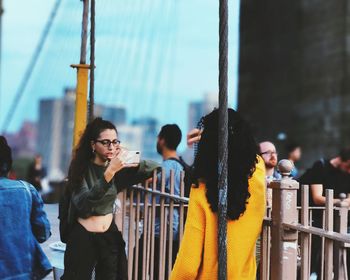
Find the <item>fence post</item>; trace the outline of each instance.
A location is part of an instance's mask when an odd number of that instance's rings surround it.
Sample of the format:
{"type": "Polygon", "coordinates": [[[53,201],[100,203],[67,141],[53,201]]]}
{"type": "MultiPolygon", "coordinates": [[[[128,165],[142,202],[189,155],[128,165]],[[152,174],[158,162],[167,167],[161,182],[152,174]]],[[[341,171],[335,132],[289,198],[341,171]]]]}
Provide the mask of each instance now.
{"type": "MultiPolygon", "coordinates": [[[[329,238],[325,238],[324,247],[324,278],[325,280],[329,280],[333,279],[333,240],[329,238]]],[[[333,200],[334,195],[334,191],[330,189],[326,189],[326,199],[325,220],[325,225],[324,229],[328,232],[333,232],[334,228],[334,223],[333,219],[334,215],[333,216],[334,210],[334,198],[333,200]]]]}
{"type": "MultiPolygon", "coordinates": [[[[347,271],[347,259],[346,261],[347,256],[346,249],[343,242],[335,242],[334,247],[335,247],[334,262],[334,279],[341,279],[348,280],[347,271]]],[[[349,203],[345,200],[346,196],[343,192],[340,196],[340,200],[339,209],[338,215],[336,215],[335,226],[335,231],[343,234],[347,234],[347,224],[349,207],[349,203]]]]}
{"type": "MultiPolygon", "coordinates": [[[[300,239],[301,243],[300,248],[301,246],[301,279],[309,279],[310,277],[310,256],[311,250],[310,246],[311,236],[309,233],[300,233],[301,237],[300,239]]],[[[301,194],[301,224],[304,226],[308,226],[310,225],[309,214],[309,186],[307,185],[302,185],[301,194]]]]}
{"type": "Polygon", "coordinates": [[[129,203],[129,213],[128,240],[128,276],[129,280],[133,279],[132,278],[133,262],[133,249],[135,242],[135,211],[133,203],[134,197],[134,190],[131,190],[130,194],[129,203]]]}
{"type": "MultiPolygon", "coordinates": [[[[270,250],[271,234],[271,230],[270,226],[264,223],[263,222],[262,234],[261,232],[260,249],[260,279],[262,280],[266,280],[270,279],[270,250]]],[[[271,209],[267,208],[266,215],[267,219],[271,217],[271,209]]]]}
{"type": "Polygon", "coordinates": [[[293,164],[288,160],[281,160],[278,165],[278,168],[283,178],[279,181],[274,181],[270,183],[270,187],[273,189],[272,212],[272,228],[271,233],[272,237],[271,258],[271,280],[295,280],[297,275],[297,231],[283,228],[285,223],[291,224],[296,223],[298,219],[297,208],[297,191],[299,188],[299,183],[288,176],[293,168],[293,164]]]}

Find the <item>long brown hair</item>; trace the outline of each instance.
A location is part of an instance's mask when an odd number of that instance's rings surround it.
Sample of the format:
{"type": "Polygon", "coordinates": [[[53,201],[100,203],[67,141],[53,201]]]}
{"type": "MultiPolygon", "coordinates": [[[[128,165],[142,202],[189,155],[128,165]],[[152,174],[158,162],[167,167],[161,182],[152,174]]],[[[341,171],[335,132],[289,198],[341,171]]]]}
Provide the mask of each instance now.
{"type": "Polygon", "coordinates": [[[112,129],[117,132],[116,127],[110,122],[99,117],[91,121],[86,127],[82,135],[78,144],[73,153],[73,157],[69,167],[68,176],[68,190],[73,191],[80,188],[84,177],[86,174],[88,167],[90,163],[94,158],[94,154],[91,145],[91,141],[96,141],[98,138],[101,132],[107,129],[112,129]]]}

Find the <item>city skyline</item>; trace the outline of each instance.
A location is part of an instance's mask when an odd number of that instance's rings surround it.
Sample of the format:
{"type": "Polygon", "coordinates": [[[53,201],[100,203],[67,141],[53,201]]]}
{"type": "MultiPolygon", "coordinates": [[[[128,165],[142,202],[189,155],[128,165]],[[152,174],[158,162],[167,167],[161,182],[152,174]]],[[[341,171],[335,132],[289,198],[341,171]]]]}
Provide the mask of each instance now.
{"type": "MultiPolygon", "coordinates": [[[[128,121],[150,115],[159,119],[161,124],[172,122],[178,123],[184,132],[187,128],[187,106],[192,100],[200,99],[203,92],[217,92],[218,30],[218,4],[213,2],[157,1],[149,2],[135,1],[134,5],[106,0],[97,3],[96,34],[96,75],[95,84],[96,104],[124,106],[128,109],[128,121]]],[[[58,97],[66,86],[75,87],[76,72],[68,66],[79,61],[82,5],[80,1],[73,2],[62,1],[44,47],[24,95],[18,102],[18,107],[9,128],[9,132],[18,130],[22,121],[26,119],[32,121],[38,119],[38,109],[36,101],[44,97],[58,97]]],[[[2,125],[19,84],[55,1],[49,0],[34,6],[36,0],[29,3],[21,3],[22,9],[18,9],[18,1],[8,1],[4,0],[2,71],[0,105],[0,125],[2,125]],[[28,11],[39,6],[33,15],[28,11]],[[18,36],[21,37],[22,44],[18,44],[18,36]]],[[[238,52],[238,23],[239,1],[233,1],[230,7],[230,76],[229,98],[231,107],[236,107],[236,99],[238,52]]]]}
{"type": "MultiPolygon", "coordinates": [[[[60,180],[65,177],[71,158],[74,122],[75,92],[75,88],[66,88],[60,98],[44,98],[40,100],[40,110],[38,122],[24,122],[19,131],[15,133],[5,134],[11,144],[14,154],[14,159],[30,159],[36,154],[40,154],[47,169],[49,180],[60,180]]],[[[126,117],[128,112],[124,107],[107,106],[99,104],[95,104],[95,110],[96,116],[100,116],[109,120],[116,125],[118,132],[118,137],[122,142],[123,147],[132,150],[137,150],[141,152],[142,158],[154,160],[159,162],[162,160],[156,149],[157,136],[162,125],[159,120],[151,116],[138,119],[128,122],[126,117]]],[[[189,125],[195,127],[201,116],[210,112],[213,108],[217,107],[217,101],[214,94],[203,94],[202,99],[190,103],[187,112],[189,125]]],[[[189,163],[193,161],[193,150],[186,147],[186,132],[183,131],[182,141],[177,150],[189,163]]]]}

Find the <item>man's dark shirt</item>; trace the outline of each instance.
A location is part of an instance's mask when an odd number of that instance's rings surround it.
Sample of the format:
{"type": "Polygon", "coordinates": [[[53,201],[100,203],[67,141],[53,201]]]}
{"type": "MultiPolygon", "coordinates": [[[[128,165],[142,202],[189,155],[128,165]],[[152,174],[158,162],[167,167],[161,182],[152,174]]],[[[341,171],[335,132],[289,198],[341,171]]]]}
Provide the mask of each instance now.
{"type": "Polygon", "coordinates": [[[347,194],[350,193],[350,174],[343,171],[333,166],[330,162],[330,160],[320,160],[315,162],[312,168],[307,170],[301,177],[299,180],[300,183],[309,185],[314,184],[323,184],[323,196],[325,196],[325,190],[330,189],[334,190],[334,198],[339,198],[339,194],[343,193],[347,194]]]}
{"type": "MultiPolygon", "coordinates": [[[[330,162],[330,160],[319,160],[299,178],[299,182],[306,185],[317,184],[323,184],[323,191],[322,195],[325,197],[326,189],[332,189],[334,192],[334,198],[338,198],[341,193],[347,194],[350,193],[350,174],[343,171],[333,166],[330,162]]],[[[316,206],[312,199],[311,192],[310,195],[310,206],[316,206]]]]}
{"type": "MultiPolygon", "coordinates": [[[[333,189],[334,193],[334,198],[339,198],[339,193],[344,193],[347,195],[350,191],[350,174],[342,171],[331,164],[329,160],[324,160],[322,159],[318,161],[299,178],[299,182],[306,185],[319,184],[323,184],[323,190],[322,195],[325,196],[326,189],[333,189]]],[[[320,275],[321,267],[321,256],[322,254],[321,249],[322,243],[321,238],[316,236],[317,235],[312,235],[311,264],[311,272],[315,272],[320,275]]],[[[313,226],[322,228],[323,220],[323,211],[319,210],[313,210],[313,226]]],[[[313,202],[311,194],[311,190],[309,195],[310,201],[309,200],[310,206],[316,206],[313,202]]],[[[350,225],[350,219],[348,219],[348,229],[350,225]]],[[[349,264],[347,264],[348,268],[349,270],[349,264]]],[[[336,216],[336,213],[333,215],[336,216]]]]}

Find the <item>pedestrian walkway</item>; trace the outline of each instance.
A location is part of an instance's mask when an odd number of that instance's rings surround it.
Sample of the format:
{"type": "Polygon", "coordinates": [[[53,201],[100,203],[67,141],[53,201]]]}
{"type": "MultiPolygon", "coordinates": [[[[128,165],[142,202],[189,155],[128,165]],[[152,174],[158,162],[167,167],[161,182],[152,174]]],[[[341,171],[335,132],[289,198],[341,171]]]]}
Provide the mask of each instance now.
{"type": "MultiPolygon", "coordinates": [[[[57,263],[57,255],[59,255],[59,252],[54,251],[49,247],[52,243],[60,241],[59,230],[58,209],[58,204],[44,204],[44,209],[47,214],[51,227],[51,231],[52,235],[51,236],[47,241],[42,244],[41,245],[45,253],[48,257],[50,261],[52,264],[57,263]]],[[[53,273],[51,273],[44,279],[49,280],[53,280],[53,273]]]]}

